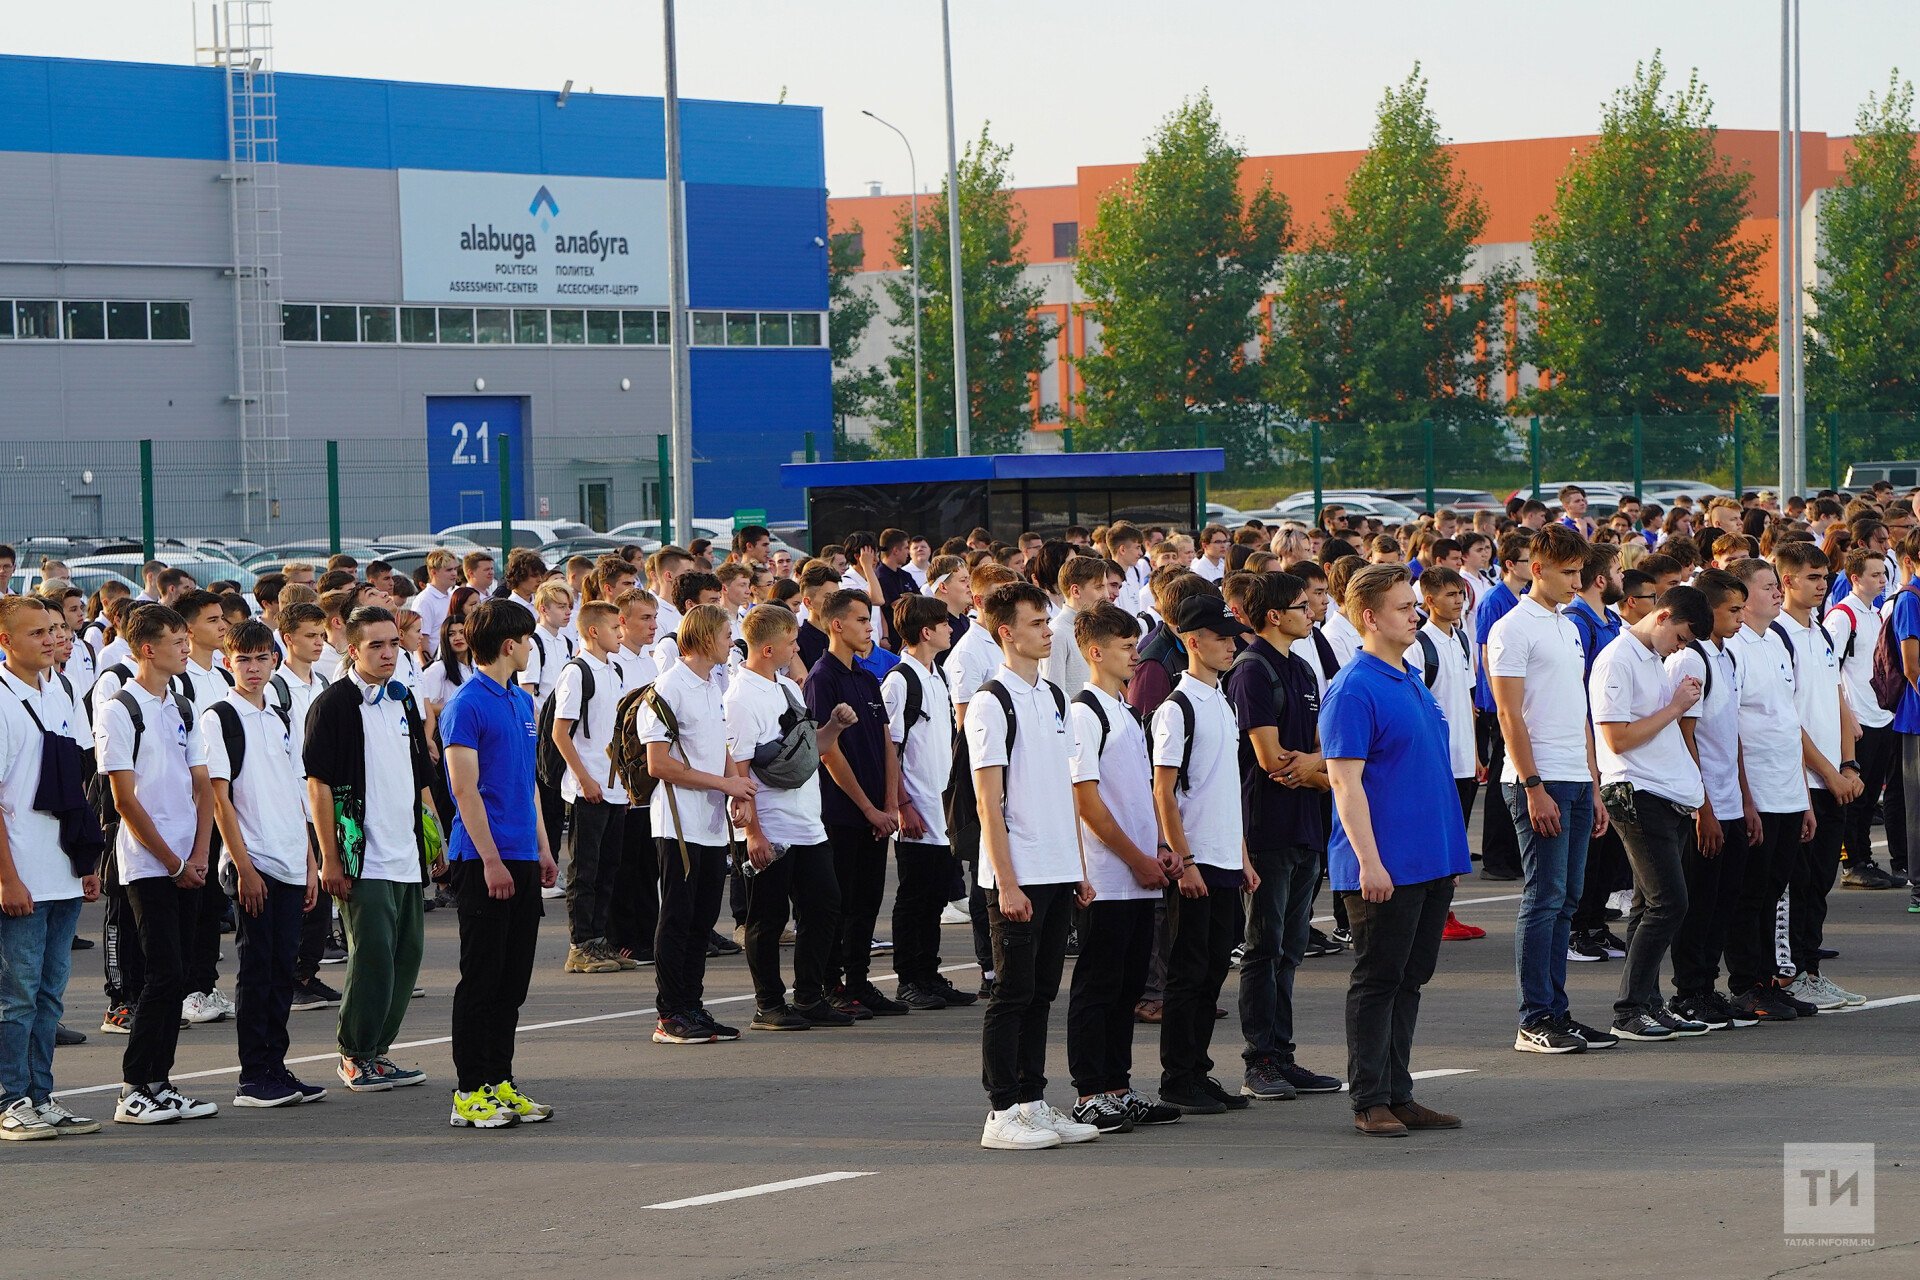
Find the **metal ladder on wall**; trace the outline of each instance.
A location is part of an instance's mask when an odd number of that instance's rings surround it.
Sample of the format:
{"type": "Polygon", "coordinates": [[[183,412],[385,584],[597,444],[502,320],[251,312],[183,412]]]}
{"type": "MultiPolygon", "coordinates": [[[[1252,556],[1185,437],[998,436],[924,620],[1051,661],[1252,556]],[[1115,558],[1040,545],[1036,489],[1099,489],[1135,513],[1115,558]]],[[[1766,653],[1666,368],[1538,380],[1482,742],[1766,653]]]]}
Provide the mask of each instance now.
{"type": "Polygon", "coordinates": [[[221,178],[229,187],[235,309],[236,389],[228,398],[239,412],[241,447],[241,501],[244,529],[249,535],[270,530],[277,511],[279,470],[291,459],[283,322],[281,216],[271,0],[220,0],[212,8],[211,44],[199,45],[196,32],[196,63],[223,70],[227,95],[229,163],[221,178]]]}

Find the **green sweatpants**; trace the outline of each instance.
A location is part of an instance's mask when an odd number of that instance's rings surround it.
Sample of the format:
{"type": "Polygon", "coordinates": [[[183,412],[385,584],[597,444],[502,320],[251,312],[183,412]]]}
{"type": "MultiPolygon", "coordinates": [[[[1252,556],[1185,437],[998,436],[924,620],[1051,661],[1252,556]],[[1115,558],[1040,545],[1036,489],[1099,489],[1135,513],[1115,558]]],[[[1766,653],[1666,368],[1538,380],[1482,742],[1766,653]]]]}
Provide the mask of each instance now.
{"type": "Polygon", "coordinates": [[[424,941],[423,885],[364,879],[354,883],[352,896],[339,904],[349,949],[338,1022],[338,1045],[343,1058],[371,1058],[386,1054],[396,1038],[409,1005],[422,961],[424,941]]]}

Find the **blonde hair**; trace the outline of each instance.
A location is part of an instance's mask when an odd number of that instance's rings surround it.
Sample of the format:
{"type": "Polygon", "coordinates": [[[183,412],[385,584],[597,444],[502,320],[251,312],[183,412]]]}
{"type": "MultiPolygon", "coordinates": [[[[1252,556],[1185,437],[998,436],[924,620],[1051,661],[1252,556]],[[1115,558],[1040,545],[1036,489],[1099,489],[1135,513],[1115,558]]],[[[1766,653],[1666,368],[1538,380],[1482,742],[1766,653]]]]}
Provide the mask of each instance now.
{"type": "Polygon", "coordinates": [[[1398,564],[1372,564],[1355,571],[1347,583],[1342,610],[1356,629],[1364,631],[1363,614],[1370,609],[1377,609],[1387,593],[1397,585],[1411,581],[1411,574],[1406,566],[1398,564]]]}
{"type": "Polygon", "coordinates": [[[782,605],[763,604],[753,608],[746,616],[741,629],[750,653],[769,643],[777,641],[796,632],[798,624],[794,614],[782,605]]]}
{"type": "Polygon", "coordinates": [[[572,588],[563,580],[551,579],[540,584],[534,591],[533,600],[536,608],[543,608],[551,603],[564,602],[570,605],[573,598],[572,588]]]}
{"type": "Polygon", "coordinates": [[[424,561],[425,567],[430,571],[436,571],[447,568],[457,568],[460,560],[450,551],[444,548],[436,548],[427,554],[424,561]]]}
{"type": "Polygon", "coordinates": [[[730,620],[725,610],[716,605],[701,604],[692,606],[682,618],[676,633],[679,650],[683,656],[689,653],[704,655],[716,653],[724,644],[730,633],[730,620]]]}

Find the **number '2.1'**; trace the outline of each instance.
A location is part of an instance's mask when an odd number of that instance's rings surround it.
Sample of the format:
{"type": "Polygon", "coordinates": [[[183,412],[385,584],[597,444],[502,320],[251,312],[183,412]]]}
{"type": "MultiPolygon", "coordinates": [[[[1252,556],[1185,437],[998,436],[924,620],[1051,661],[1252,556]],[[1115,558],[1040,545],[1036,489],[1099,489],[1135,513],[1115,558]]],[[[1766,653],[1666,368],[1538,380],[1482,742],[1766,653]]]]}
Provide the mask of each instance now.
{"type": "Polygon", "coordinates": [[[451,459],[452,465],[490,465],[490,425],[484,421],[471,431],[465,422],[452,423],[448,431],[454,439],[454,447],[451,459]]]}

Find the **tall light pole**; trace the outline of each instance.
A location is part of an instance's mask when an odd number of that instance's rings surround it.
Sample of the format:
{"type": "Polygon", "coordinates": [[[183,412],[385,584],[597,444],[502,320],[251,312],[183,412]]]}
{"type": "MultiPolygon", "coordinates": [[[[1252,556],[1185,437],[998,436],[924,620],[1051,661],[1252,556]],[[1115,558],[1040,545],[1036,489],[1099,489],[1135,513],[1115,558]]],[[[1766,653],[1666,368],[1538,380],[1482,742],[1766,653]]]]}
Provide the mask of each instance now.
{"type": "MultiPolygon", "coordinates": [[[[1792,19],[1792,59],[1793,63],[1791,196],[1794,231],[1794,253],[1792,265],[1792,293],[1795,447],[1793,493],[1807,489],[1807,457],[1805,327],[1802,263],[1805,256],[1804,227],[1801,219],[1802,197],[1802,156],[1801,97],[1802,75],[1801,42],[1801,0],[1793,0],[1792,19]]],[[[1783,512],[1788,493],[1780,494],[1783,512]]]]}
{"type": "Polygon", "coordinates": [[[692,540],[693,499],[687,297],[675,24],[675,0],[662,0],[664,28],[665,172],[667,191],[667,236],[670,319],[670,397],[672,444],[672,498],[675,544],[685,546],[692,540]]]}
{"type": "Polygon", "coordinates": [[[1796,435],[1797,377],[1793,296],[1797,282],[1794,172],[1792,112],[1794,4],[1792,0],[1780,0],[1780,87],[1778,157],[1778,215],[1779,295],[1778,314],[1779,488],[1783,509],[1786,498],[1795,490],[1795,474],[1800,451],[1796,435]]]}
{"type": "Polygon", "coordinates": [[[952,304],[956,454],[965,457],[971,453],[970,405],[965,334],[965,312],[955,123],[949,0],[941,0],[948,164],[947,199],[950,247],[950,289],[952,304]]]}
{"type": "Polygon", "coordinates": [[[914,410],[916,457],[925,457],[925,441],[923,397],[924,389],[922,362],[920,228],[917,209],[917,168],[910,141],[902,130],[867,109],[861,113],[896,133],[905,145],[909,159],[911,188],[910,200],[912,270],[912,323],[914,354],[914,410]]]}

